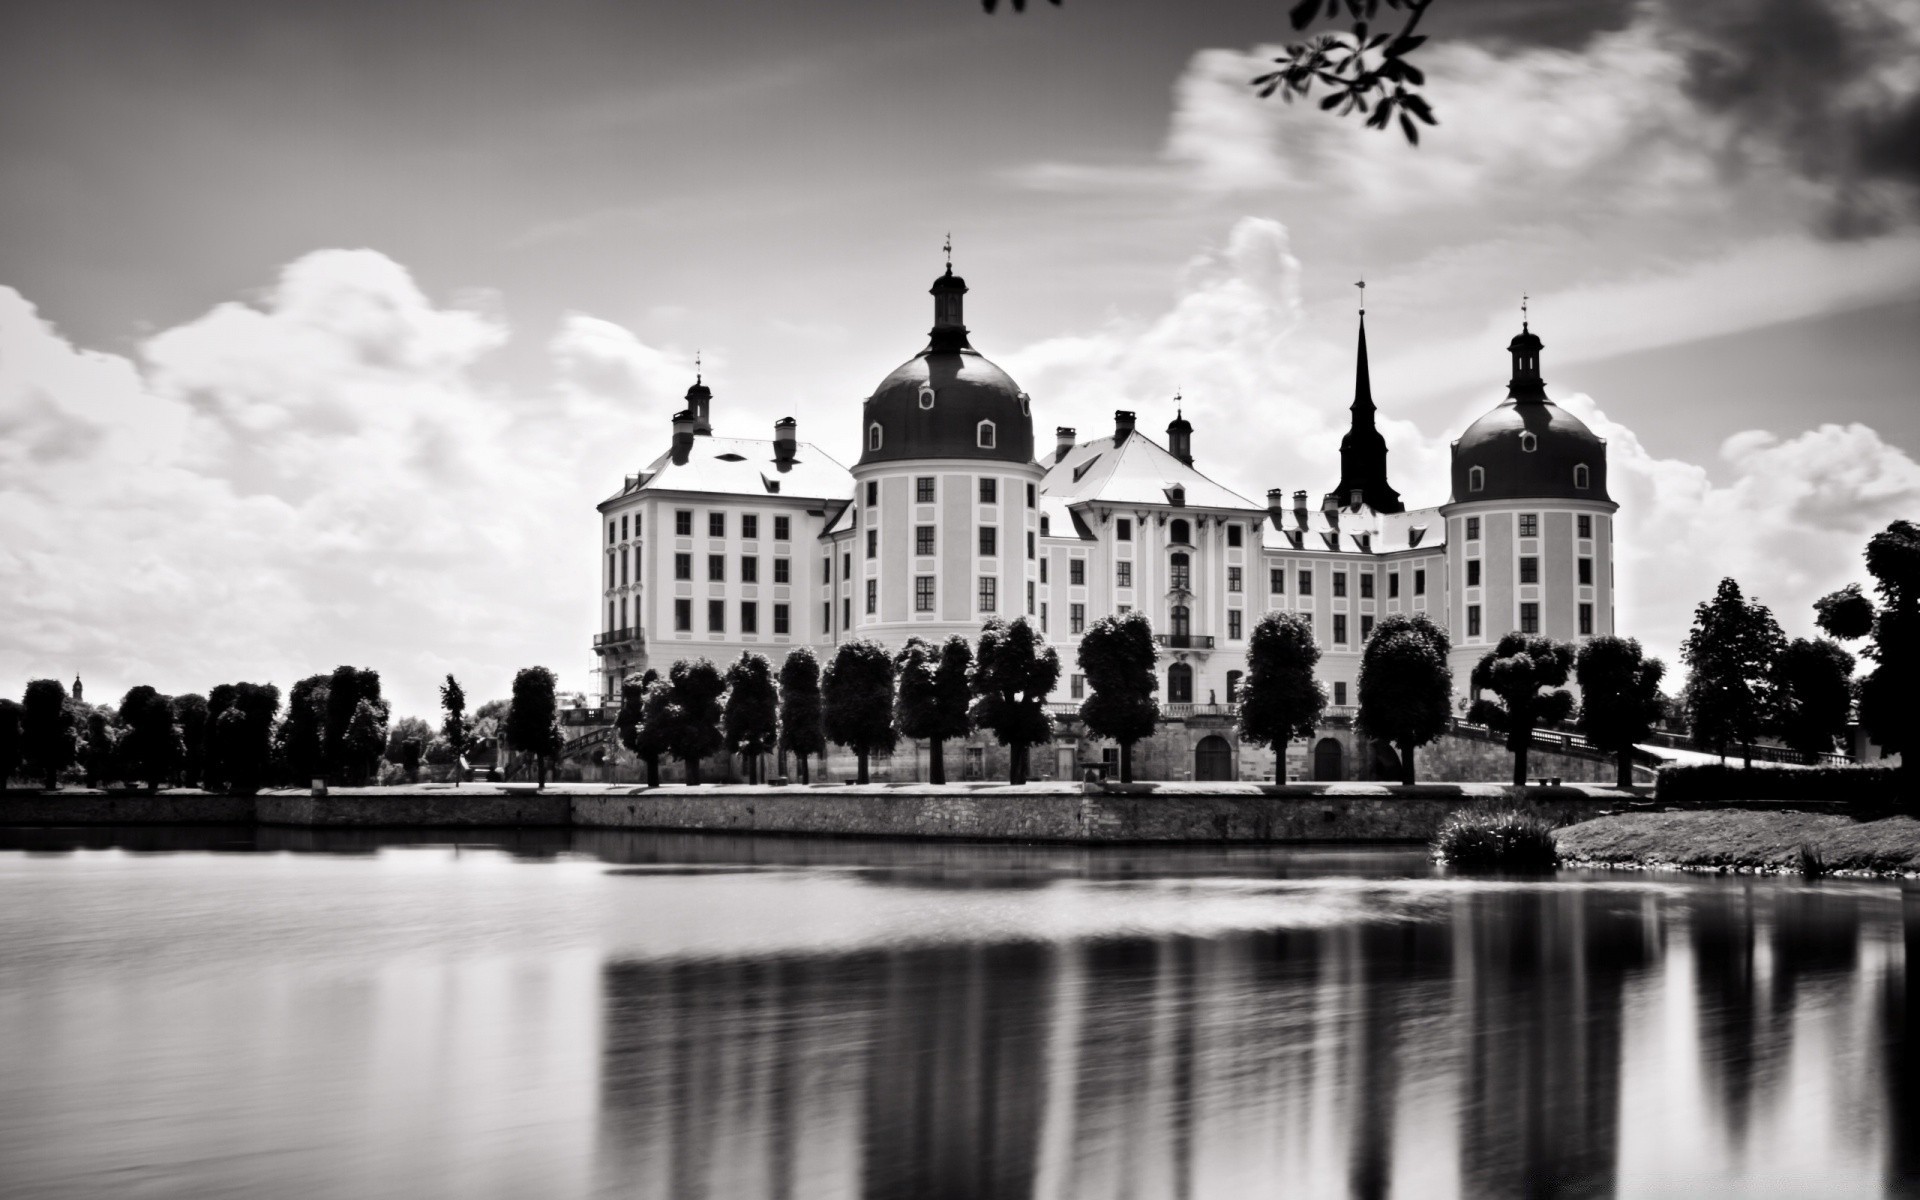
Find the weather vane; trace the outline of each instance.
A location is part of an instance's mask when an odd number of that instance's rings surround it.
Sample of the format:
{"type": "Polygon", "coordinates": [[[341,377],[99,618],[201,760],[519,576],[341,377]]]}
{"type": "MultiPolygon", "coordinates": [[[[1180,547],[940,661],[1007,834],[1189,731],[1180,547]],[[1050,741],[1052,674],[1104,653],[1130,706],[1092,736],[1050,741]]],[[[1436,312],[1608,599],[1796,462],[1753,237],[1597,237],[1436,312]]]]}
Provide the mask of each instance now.
{"type": "Polygon", "coordinates": [[[697,349],[695,358],[696,368],[696,383],[700,383],[703,377],[702,366],[702,351],[697,349]]]}
{"type": "Polygon", "coordinates": [[[1527,330],[1528,324],[1528,302],[1529,298],[1527,294],[1523,293],[1522,307],[1523,323],[1523,332],[1527,330]]]}
{"type": "Polygon", "coordinates": [[[946,265],[950,272],[952,256],[951,234],[949,232],[946,236],[943,245],[946,261],[946,265]]]}
{"type": "Polygon", "coordinates": [[[1359,309],[1360,315],[1364,316],[1365,310],[1365,294],[1366,282],[1364,280],[1356,282],[1355,286],[1360,290],[1360,305],[1359,309]]]}

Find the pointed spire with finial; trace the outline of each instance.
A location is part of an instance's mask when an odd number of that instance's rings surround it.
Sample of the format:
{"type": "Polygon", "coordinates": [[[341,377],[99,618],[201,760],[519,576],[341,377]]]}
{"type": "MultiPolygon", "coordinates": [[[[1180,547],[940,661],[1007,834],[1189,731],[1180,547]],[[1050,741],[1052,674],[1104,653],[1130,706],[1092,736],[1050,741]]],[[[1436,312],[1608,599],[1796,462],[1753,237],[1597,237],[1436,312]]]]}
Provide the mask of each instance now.
{"type": "Polygon", "coordinates": [[[1349,430],[1341,441],[1341,480],[1330,497],[1340,507],[1353,507],[1363,503],[1379,514],[1404,512],[1404,505],[1388,481],[1386,444],[1376,425],[1376,407],[1371,391],[1370,368],[1365,326],[1365,281],[1358,281],[1355,286],[1361,291],[1357,343],[1354,399],[1349,409],[1352,415],[1349,430]]]}
{"type": "Polygon", "coordinates": [[[1361,294],[1359,309],[1359,320],[1354,400],[1350,406],[1356,425],[1362,422],[1369,426],[1373,424],[1376,408],[1371,393],[1369,360],[1364,320],[1365,314],[1365,280],[1355,283],[1361,294]]]}

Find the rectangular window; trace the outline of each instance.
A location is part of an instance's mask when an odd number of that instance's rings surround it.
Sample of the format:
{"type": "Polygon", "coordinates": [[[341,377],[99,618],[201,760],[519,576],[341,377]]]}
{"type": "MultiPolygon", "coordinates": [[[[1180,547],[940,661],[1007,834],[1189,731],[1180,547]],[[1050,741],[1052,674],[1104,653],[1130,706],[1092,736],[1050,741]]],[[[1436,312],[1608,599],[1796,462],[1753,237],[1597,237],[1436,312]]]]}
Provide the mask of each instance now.
{"type": "Polygon", "coordinates": [[[822,628],[823,632],[829,632],[831,629],[831,601],[823,602],[822,609],[822,628]]]}
{"type": "Polygon", "coordinates": [[[784,557],[776,557],[773,561],[773,582],[777,584],[786,584],[791,582],[791,559],[784,557]]]}
{"type": "Polygon", "coordinates": [[[1466,563],[1466,587],[1472,587],[1481,586],[1481,559],[1469,559],[1466,563]]]}
{"type": "Polygon", "coordinates": [[[878,502],[878,482],[871,480],[866,483],[866,504],[869,506],[876,506],[878,502]]]}
{"type": "Polygon", "coordinates": [[[677,536],[690,536],[692,531],[693,513],[689,510],[675,510],[675,532],[677,536]]]}
{"type": "Polygon", "coordinates": [[[1527,634],[1536,634],[1539,630],[1539,605],[1534,602],[1523,602],[1520,606],[1520,632],[1527,634]]]}
{"type": "Polygon", "coordinates": [[[608,530],[608,544],[611,545],[616,542],[616,526],[610,519],[608,530]]]}
{"type": "Polygon", "coordinates": [[[930,556],[935,554],[935,526],[929,525],[916,526],[915,537],[915,554],[923,556],[930,556]]]}
{"type": "Polygon", "coordinates": [[[1042,585],[1049,583],[1049,560],[1041,559],[1039,565],[1040,574],[1039,580],[1042,585]]]}
{"type": "Polygon", "coordinates": [[[870,528],[866,532],[866,558],[870,560],[877,558],[878,531],[870,528]]]}
{"type": "Polygon", "coordinates": [[[1122,604],[1117,606],[1117,614],[1123,616],[1133,611],[1132,605],[1122,604]]]}
{"type": "Polygon", "coordinates": [[[757,634],[757,601],[742,601],[740,607],[740,631],[744,634],[757,634]]]}
{"type": "Polygon", "coordinates": [[[1085,676],[1080,674],[1072,674],[1070,678],[1070,698],[1077,700],[1084,699],[1086,694],[1085,687],[1085,676]]]}
{"type": "Polygon", "coordinates": [[[690,632],[692,625],[692,603],[690,599],[681,598],[675,600],[675,631],[690,632]]]}
{"type": "Polygon", "coordinates": [[[688,553],[675,553],[675,580],[689,580],[693,579],[692,570],[692,555],[688,553]]]}
{"type": "Polygon", "coordinates": [[[725,632],[725,602],[721,600],[708,600],[708,627],[710,632],[725,632]]]}
{"type": "Polygon", "coordinates": [[[1027,531],[1026,536],[1026,555],[1029,560],[1033,560],[1036,556],[1036,534],[1032,531],[1027,531]]]}
{"type": "Polygon", "coordinates": [[[1313,595],[1313,571],[1308,569],[1298,571],[1298,581],[1297,594],[1303,596],[1313,595]]]}
{"type": "Polygon", "coordinates": [[[1370,614],[1363,614],[1360,619],[1360,639],[1364,642],[1371,636],[1375,622],[1375,617],[1370,614]]]}
{"type": "Polygon", "coordinates": [[[1285,568],[1270,568],[1270,592],[1274,595],[1283,595],[1285,591],[1285,568]]]}
{"type": "Polygon", "coordinates": [[[1347,573],[1342,571],[1332,573],[1332,595],[1337,598],[1341,598],[1347,596],[1347,573]]]}
{"type": "Polygon", "coordinates": [[[758,516],[754,514],[743,514],[741,518],[741,538],[749,540],[758,539],[758,516]]]}
{"type": "Polygon", "coordinates": [[[979,482],[979,501],[984,504],[997,503],[997,480],[992,478],[981,478],[979,482]]]}
{"type": "Polygon", "coordinates": [[[1243,614],[1241,609],[1229,609],[1227,614],[1228,618],[1228,638],[1237,640],[1243,637],[1243,614]]]}
{"type": "Polygon", "coordinates": [[[865,583],[865,614],[872,615],[877,614],[877,579],[867,579],[865,583]]]}
{"type": "Polygon", "coordinates": [[[1398,598],[1400,594],[1400,574],[1397,570],[1388,574],[1388,599],[1398,598]]]}
{"type": "Polygon", "coordinates": [[[1337,644],[1343,644],[1347,642],[1347,618],[1346,614],[1335,613],[1333,617],[1333,641],[1337,644]]]}
{"type": "Polygon", "coordinates": [[[982,526],[979,531],[978,545],[980,557],[991,557],[997,555],[997,527],[989,526],[982,526]]]}
{"type": "Polygon", "coordinates": [[[1116,541],[1132,541],[1132,520],[1127,518],[1121,518],[1116,521],[1116,541]]]}
{"type": "Polygon", "coordinates": [[[758,559],[754,556],[741,556],[741,582],[746,583],[758,583],[758,559]]]}
{"type": "Polygon", "coordinates": [[[1578,560],[1577,568],[1578,574],[1578,584],[1583,585],[1591,585],[1593,581],[1592,561],[1591,557],[1583,557],[1578,560]]]}
{"type": "Polygon", "coordinates": [[[1538,570],[1539,562],[1537,556],[1522,556],[1519,560],[1519,582],[1523,584],[1534,584],[1538,582],[1538,570]]]}
{"type": "Polygon", "coordinates": [[[934,612],[935,577],[930,575],[915,576],[915,612],[930,612],[934,612]]]}
{"type": "Polygon", "coordinates": [[[1116,586],[1122,588],[1130,588],[1132,584],[1132,562],[1122,561],[1116,564],[1116,586]]]}
{"type": "Polygon", "coordinates": [[[1233,593],[1239,593],[1243,591],[1243,568],[1231,565],[1228,569],[1228,592],[1233,593]]]}
{"type": "Polygon", "coordinates": [[[916,477],[916,502],[921,503],[933,503],[935,499],[935,477],[916,477]]]}
{"type": "Polygon", "coordinates": [[[722,512],[709,512],[709,537],[726,537],[726,514],[722,512]]]}
{"type": "Polygon", "coordinates": [[[1227,526],[1227,543],[1229,547],[1240,547],[1243,543],[1243,531],[1242,526],[1236,524],[1227,526]]]}
{"type": "Polygon", "coordinates": [[[708,555],[708,581],[724,581],[726,577],[725,572],[726,555],[708,555]]]}
{"type": "Polygon", "coordinates": [[[1467,610],[1467,632],[1470,637],[1478,637],[1481,633],[1481,609],[1479,605],[1468,605],[1467,610]]]}
{"type": "Polygon", "coordinates": [[[1538,514],[1524,513],[1519,515],[1518,522],[1519,531],[1517,535],[1523,538],[1538,536],[1538,514]]]}
{"type": "Polygon", "coordinates": [[[1424,596],[1426,589],[1426,572],[1423,568],[1414,570],[1414,596],[1424,596]]]}
{"type": "Polygon", "coordinates": [[[1593,605],[1589,603],[1579,603],[1578,608],[1578,628],[1581,635],[1585,636],[1593,634],[1593,605]]]}
{"type": "Polygon", "coordinates": [[[774,516],[773,521],[773,536],[776,541],[790,541],[791,525],[790,518],[786,516],[774,516]]]}
{"type": "Polygon", "coordinates": [[[850,629],[852,624],[852,601],[850,597],[843,597],[842,604],[842,625],[843,629],[850,629]]]}
{"type": "Polygon", "coordinates": [[[790,605],[783,603],[775,603],[773,607],[773,634],[778,635],[786,635],[790,633],[790,605]]]}
{"type": "Polygon", "coordinates": [[[1072,603],[1070,607],[1070,634],[1080,634],[1084,632],[1085,622],[1085,605],[1081,603],[1072,603]]]}
{"type": "Polygon", "coordinates": [[[1334,705],[1343,706],[1347,705],[1348,686],[1345,681],[1335,681],[1334,686],[1334,705]]]}
{"type": "Polygon", "coordinates": [[[628,582],[628,577],[629,557],[627,551],[623,549],[620,554],[620,584],[625,586],[628,582]]]}
{"type": "Polygon", "coordinates": [[[842,579],[843,581],[851,579],[851,552],[843,552],[843,560],[842,579]]]}
{"type": "Polygon", "coordinates": [[[832,581],[831,562],[831,556],[823,557],[822,564],[822,581],[829,583],[832,581]]]}
{"type": "Polygon", "coordinates": [[[1081,558],[1070,558],[1069,563],[1069,586],[1085,586],[1085,560],[1081,558]]]}
{"type": "Polygon", "coordinates": [[[1028,615],[1034,615],[1036,610],[1036,584],[1029,579],[1026,583],[1026,611],[1028,615]]]}
{"type": "Polygon", "coordinates": [[[1480,518],[1476,516],[1466,518],[1465,526],[1465,540],[1471,542],[1480,540],[1480,518]]]}
{"type": "Polygon", "coordinates": [[[1048,630],[1048,618],[1049,606],[1046,602],[1042,602],[1040,606],[1040,613],[1041,631],[1044,635],[1048,630]]]}
{"type": "Polygon", "coordinates": [[[1359,576],[1360,598],[1365,599],[1375,598],[1375,575],[1371,570],[1361,572],[1359,576]]]}
{"type": "Polygon", "coordinates": [[[981,613],[992,613],[997,611],[997,578],[993,576],[981,576],[978,582],[978,608],[981,613]]]}
{"type": "Polygon", "coordinates": [[[1577,518],[1577,537],[1584,539],[1590,539],[1593,535],[1591,514],[1579,514],[1577,518]]]}
{"type": "Polygon", "coordinates": [[[1026,486],[1026,504],[1028,508],[1034,507],[1036,500],[1035,484],[1029,483],[1026,486]]]}

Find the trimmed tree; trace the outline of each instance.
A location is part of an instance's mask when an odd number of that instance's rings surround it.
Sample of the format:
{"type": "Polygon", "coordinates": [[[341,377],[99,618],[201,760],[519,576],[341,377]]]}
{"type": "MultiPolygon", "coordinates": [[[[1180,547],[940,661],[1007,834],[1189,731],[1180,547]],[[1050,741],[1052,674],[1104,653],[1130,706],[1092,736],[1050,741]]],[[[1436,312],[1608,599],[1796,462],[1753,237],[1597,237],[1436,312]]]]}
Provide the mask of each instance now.
{"type": "Polygon", "coordinates": [[[58,680],[41,679],[28,682],[22,699],[20,723],[23,765],[26,772],[43,780],[46,790],[57,790],[59,783],[59,773],[74,762],[77,752],[77,740],[73,714],[68,705],[65,687],[58,680]]]}
{"type": "Polygon", "coordinates": [[[1572,645],[1543,636],[1513,632],[1506,635],[1475,665],[1470,678],[1475,697],[1467,718],[1506,735],[1506,746],[1513,754],[1513,785],[1526,785],[1528,754],[1536,729],[1563,721],[1573,712],[1573,696],[1564,689],[1574,663],[1575,653],[1572,645]],[[1482,697],[1481,692],[1493,692],[1493,698],[1482,697]]]}
{"type": "Polygon", "coordinates": [[[1824,639],[1794,639],[1788,643],[1775,664],[1773,687],[1775,699],[1775,731],[1786,745],[1809,758],[1833,752],[1837,740],[1844,736],[1852,713],[1854,657],[1835,642],[1824,639]]]}
{"type": "Polygon", "coordinates": [[[363,784],[377,779],[377,764],[387,745],[388,733],[384,709],[369,699],[363,698],[356,703],[344,736],[339,743],[339,752],[343,757],[346,765],[343,773],[350,779],[363,784]]]}
{"type": "Polygon", "coordinates": [[[172,698],[173,718],[181,739],[182,752],[179,764],[179,779],[184,786],[199,786],[205,774],[205,754],[209,731],[210,706],[206,697],[190,693],[172,698]]]}
{"type": "Polygon", "coordinates": [[[1744,597],[1736,580],[1723,577],[1713,599],[1697,606],[1693,625],[1680,650],[1690,672],[1683,696],[1693,743],[1725,757],[1728,745],[1737,744],[1743,748],[1743,765],[1751,766],[1751,745],[1773,722],[1776,710],[1774,664],[1786,647],[1784,635],[1767,607],[1744,597]]]}
{"type": "Polygon", "coordinates": [[[336,668],[328,680],[323,733],[324,757],[332,773],[341,777],[341,782],[357,782],[373,769],[377,757],[386,743],[389,706],[382,698],[378,671],[343,665],[336,668]],[[363,740],[350,750],[347,744],[361,701],[366,701],[373,710],[374,724],[378,731],[378,740],[371,753],[365,752],[365,731],[359,735],[363,740]]]}
{"type": "Polygon", "coordinates": [[[324,778],[328,769],[324,733],[328,703],[329,676],[313,675],[296,682],[289,692],[286,718],[279,731],[280,753],[289,783],[303,787],[311,780],[324,778]]]}
{"type": "Polygon", "coordinates": [[[622,704],[616,719],[617,733],[622,744],[645,764],[648,787],[660,787],[660,757],[670,751],[670,703],[669,690],[656,671],[649,669],[644,674],[627,676],[622,682],[622,704]]]}
{"type": "Polygon", "coordinates": [[[113,724],[113,711],[103,707],[92,710],[87,716],[80,760],[86,775],[86,785],[90,787],[101,786],[112,777],[118,761],[116,731],[113,724]]]}
{"type": "Polygon", "coordinates": [[[1120,782],[1133,783],[1132,752],[1136,741],[1152,736],[1161,713],[1154,695],[1159,685],[1155,666],[1158,656],[1150,622],[1143,612],[1134,611],[1123,615],[1102,617],[1087,628],[1078,647],[1077,662],[1091,692],[1081,704],[1080,715],[1091,733],[1119,744],[1120,782]]]}
{"type": "Polygon", "coordinates": [[[1661,659],[1645,657],[1641,646],[1635,639],[1599,635],[1582,644],[1576,657],[1576,677],[1582,698],[1575,725],[1594,747],[1616,755],[1618,786],[1626,789],[1632,785],[1632,756],[1635,745],[1646,740],[1665,713],[1667,702],[1661,691],[1665,668],[1661,659]]]}
{"type": "Polygon", "coordinates": [[[4,789],[21,766],[23,759],[22,707],[18,702],[0,697],[0,789],[4,789]]]}
{"type": "Polygon", "coordinates": [[[418,740],[423,749],[434,736],[432,728],[423,718],[408,716],[391,722],[383,751],[383,757],[392,764],[404,766],[406,755],[405,745],[408,740],[418,740]]]}
{"type": "Polygon", "coordinates": [[[466,712],[466,699],[464,691],[454,676],[449,672],[439,689],[443,719],[440,730],[440,736],[455,767],[454,779],[457,784],[465,781],[466,766],[465,755],[471,739],[472,727],[466,712]]]}
{"type": "Polygon", "coordinates": [[[778,737],[778,696],[774,685],[771,665],[765,656],[744,652],[729,668],[726,677],[728,692],[722,718],[724,744],[729,751],[742,756],[746,764],[749,783],[761,783],[761,757],[775,749],[778,737]]]}
{"type": "Polygon", "coordinates": [[[964,636],[952,635],[937,648],[916,637],[910,639],[895,660],[899,681],[895,715],[901,735],[929,742],[929,782],[938,785],[945,783],[943,743],[948,739],[965,738],[971,730],[968,710],[971,697],[967,678],[972,664],[972,648],[964,636]]]}
{"type": "Polygon", "coordinates": [[[1907,806],[1920,809],[1920,700],[1913,683],[1920,675],[1920,524],[1898,519],[1868,541],[1865,565],[1876,581],[1879,605],[1861,594],[1857,585],[1828,597],[1817,605],[1821,627],[1838,638],[1849,639],[1872,636],[1863,653],[1876,665],[1859,683],[1859,716],[1863,731],[1887,753],[1901,755],[1901,792],[1907,806]]]}
{"type": "Polygon", "coordinates": [[[242,682],[217,686],[209,695],[210,731],[206,761],[206,785],[210,790],[224,789],[238,795],[250,795],[262,787],[270,776],[274,720],[281,699],[277,686],[242,682]]]}
{"type": "Polygon", "coordinates": [[[119,721],[125,732],[118,742],[121,778],[129,782],[145,782],[153,791],[172,779],[182,760],[182,737],[174,723],[172,699],[159,693],[151,686],[141,685],[128,690],[118,709],[119,721]]]}
{"type": "Polygon", "coordinates": [[[715,664],[705,658],[675,662],[669,670],[667,681],[668,694],[664,715],[669,751],[683,763],[689,785],[700,783],[700,760],[723,748],[723,738],[720,726],[722,716],[721,699],[726,687],[725,678],[715,664]]]}
{"type": "Polygon", "coordinates": [[[1017,785],[1027,781],[1029,747],[1050,740],[1054,726],[1044,704],[1058,682],[1060,664],[1058,655],[1024,616],[1009,622],[996,616],[984,624],[969,685],[976,699],[972,714],[976,727],[992,731],[998,741],[1010,749],[1010,782],[1017,785]]]}
{"type": "Polygon", "coordinates": [[[1271,612],[1256,623],[1248,642],[1247,675],[1239,690],[1240,739],[1251,744],[1273,747],[1278,782],[1286,783],[1286,750],[1292,738],[1310,738],[1326,706],[1326,693],[1314,676],[1320,655],[1307,615],[1289,612],[1271,612]]]}
{"type": "Polygon", "coordinates": [[[823,721],[826,738],[851,750],[857,759],[857,781],[861,785],[869,782],[869,757],[876,752],[890,752],[898,737],[894,716],[894,662],[881,643],[859,637],[840,644],[822,679],[823,721]]]}
{"type": "Polygon", "coordinates": [[[1400,783],[1410,786],[1416,782],[1416,750],[1444,733],[1450,720],[1453,678],[1449,662],[1450,640],[1447,634],[1424,614],[1391,614],[1380,621],[1363,649],[1358,682],[1357,728],[1365,735],[1393,746],[1400,760],[1400,783]]]}
{"type": "Polygon", "coordinates": [[[780,669],[780,724],[779,745],[781,749],[796,756],[797,774],[801,784],[809,783],[808,755],[824,754],[825,747],[820,672],[818,660],[809,648],[802,646],[791,650],[780,669]]]}
{"type": "Polygon", "coordinates": [[[544,789],[549,764],[561,748],[562,740],[559,726],[556,694],[557,678],[554,672],[543,666],[521,668],[516,674],[505,724],[504,736],[511,747],[532,758],[535,765],[537,787],[544,789]]]}

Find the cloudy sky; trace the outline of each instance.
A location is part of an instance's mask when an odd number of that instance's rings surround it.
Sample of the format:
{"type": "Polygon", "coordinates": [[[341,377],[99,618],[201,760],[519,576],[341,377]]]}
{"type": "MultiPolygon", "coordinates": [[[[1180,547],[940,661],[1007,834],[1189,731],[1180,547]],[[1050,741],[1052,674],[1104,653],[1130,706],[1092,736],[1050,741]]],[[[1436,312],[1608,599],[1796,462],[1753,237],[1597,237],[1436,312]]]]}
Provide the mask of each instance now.
{"type": "Polygon", "coordinates": [[[1085,0],[987,16],[975,0],[401,2],[66,0],[0,12],[0,682],[84,675],[95,698],[147,681],[172,693],[244,678],[290,682],[345,661],[379,668],[401,712],[430,712],[436,679],[451,669],[481,698],[505,693],[514,668],[539,661],[585,689],[596,610],[596,501],[661,450],[696,349],[705,351],[719,432],[760,436],[787,413],[829,454],[853,461],[859,399],[924,341],[942,237],[951,230],[976,341],[1035,396],[1036,423],[1102,430],[1122,406],[1159,431],[1182,390],[1201,467],[1246,493],[1331,487],[1351,384],[1354,280],[1367,279],[1373,372],[1397,485],[1413,505],[1443,502],[1446,443],[1502,394],[1520,294],[1529,293],[1551,393],[1608,437],[1623,527],[1621,626],[1669,656],[1718,576],[1732,573],[1804,635],[1813,596],[1856,577],[1864,537],[1920,505],[1920,7],[1903,0],[1672,0],[1578,4],[1437,0],[1422,53],[1440,123],[1418,147],[1246,88],[1287,32],[1284,5],[1246,0],[1085,0]]]}

